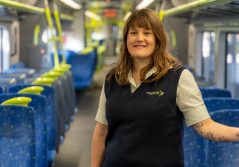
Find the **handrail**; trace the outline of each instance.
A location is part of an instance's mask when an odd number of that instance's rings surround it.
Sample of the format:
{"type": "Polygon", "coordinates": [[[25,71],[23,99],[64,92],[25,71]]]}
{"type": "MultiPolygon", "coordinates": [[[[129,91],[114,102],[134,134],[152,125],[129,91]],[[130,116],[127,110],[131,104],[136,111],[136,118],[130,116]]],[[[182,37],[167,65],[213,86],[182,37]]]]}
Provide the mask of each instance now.
{"type": "Polygon", "coordinates": [[[62,63],[65,64],[66,64],[66,58],[63,47],[63,39],[62,32],[62,28],[60,20],[60,17],[56,1],[53,1],[53,11],[55,20],[58,33],[59,41],[60,48],[62,52],[61,55],[62,53],[62,63]]]}
{"type": "Polygon", "coordinates": [[[74,16],[70,15],[64,13],[60,13],[60,19],[64,20],[73,21],[73,17],[74,16]]]}
{"type": "Polygon", "coordinates": [[[181,5],[171,9],[165,10],[163,13],[164,17],[166,16],[170,16],[182,13],[187,12],[194,9],[199,9],[201,8],[210,6],[215,5],[223,4],[232,2],[234,0],[198,0],[196,1],[195,1],[181,5]]]}
{"type": "MultiPolygon", "coordinates": [[[[53,29],[54,29],[53,23],[51,15],[50,6],[49,8],[48,0],[44,0],[45,8],[45,12],[47,20],[47,22],[51,32],[51,37],[54,37],[54,33],[53,29]]],[[[59,65],[59,63],[58,50],[56,41],[53,41],[54,55],[54,61],[55,67],[58,67],[59,65]]]]}
{"type": "Polygon", "coordinates": [[[13,8],[28,12],[39,14],[40,14],[44,13],[44,9],[42,8],[29,5],[28,5],[21,3],[13,1],[7,0],[0,0],[0,5],[3,5],[7,7],[13,7],[13,8]]]}
{"type": "MultiPolygon", "coordinates": [[[[46,9],[42,8],[29,5],[14,1],[8,0],[0,0],[0,5],[4,6],[9,7],[23,11],[37,14],[42,14],[46,11],[44,10],[46,9]]],[[[70,15],[64,13],[60,13],[60,18],[63,20],[67,20],[72,21],[74,16],[70,15]]]]}

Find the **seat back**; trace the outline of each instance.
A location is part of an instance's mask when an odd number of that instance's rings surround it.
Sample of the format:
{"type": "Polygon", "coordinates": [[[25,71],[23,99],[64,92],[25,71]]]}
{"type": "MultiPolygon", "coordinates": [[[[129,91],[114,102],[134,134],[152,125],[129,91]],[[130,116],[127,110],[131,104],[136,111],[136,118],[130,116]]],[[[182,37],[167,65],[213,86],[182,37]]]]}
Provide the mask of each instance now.
{"type": "Polygon", "coordinates": [[[200,88],[201,94],[202,92],[202,96],[203,98],[214,97],[232,97],[231,92],[228,90],[217,88],[200,88]]]}
{"type": "Polygon", "coordinates": [[[4,73],[13,74],[25,74],[27,78],[28,77],[32,77],[36,72],[35,69],[27,68],[11,68],[5,71],[4,72],[4,73]]]}
{"type": "Polygon", "coordinates": [[[8,86],[13,85],[17,83],[16,79],[12,77],[6,77],[8,78],[2,77],[0,75],[0,85],[2,92],[6,93],[7,89],[8,86]]]}
{"type": "Polygon", "coordinates": [[[235,109],[239,108],[239,99],[231,98],[215,97],[213,98],[206,98],[205,97],[204,102],[209,112],[213,112],[217,110],[226,109],[235,109]]]}
{"type": "Polygon", "coordinates": [[[0,78],[15,78],[16,79],[16,83],[23,83],[27,75],[25,74],[21,74],[23,73],[19,74],[7,73],[0,73],[0,78]]]}
{"type": "Polygon", "coordinates": [[[0,94],[4,93],[3,92],[3,88],[4,87],[0,86],[0,94]]]}
{"type": "MultiPolygon", "coordinates": [[[[43,85],[38,85],[44,88],[44,91],[40,94],[43,95],[46,99],[46,103],[47,101],[46,107],[46,111],[47,129],[47,135],[48,151],[52,150],[56,150],[56,127],[57,129],[56,118],[57,118],[55,108],[56,110],[55,102],[55,98],[54,89],[51,87],[43,85]]],[[[17,85],[9,87],[8,92],[11,93],[16,93],[20,90],[27,87],[31,86],[35,86],[36,85],[28,84],[25,84],[21,85],[17,85]]]]}
{"type": "Polygon", "coordinates": [[[0,95],[0,104],[8,99],[16,97],[22,97],[22,96],[31,98],[33,100],[27,105],[33,108],[34,110],[35,133],[35,137],[36,157],[36,167],[42,167],[47,166],[47,133],[46,106],[46,99],[45,97],[41,95],[25,94],[24,95],[20,94],[3,94],[5,95],[0,95]]]}
{"type": "MultiPolygon", "coordinates": [[[[208,153],[207,155],[208,167],[238,167],[239,165],[239,142],[218,142],[208,141],[207,143],[208,153]]],[[[239,109],[232,109],[228,110],[221,110],[211,113],[211,118],[217,122],[230,126],[239,127],[239,109]]]]}
{"type": "Polygon", "coordinates": [[[32,107],[14,106],[0,106],[0,162],[0,166],[9,167],[18,166],[31,167],[35,166],[35,152],[34,129],[34,115],[32,107]]]}
{"type": "Polygon", "coordinates": [[[184,126],[183,146],[184,152],[184,161],[185,167],[207,167],[206,158],[206,151],[204,146],[205,140],[205,139],[198,134],[191,126],[189,127],[184,126]]]}
{"type": "Polygon", "coordinates": [[[72,69],[73,76],[74,80],[74,84],[76,89],[81,89],[88,88],[91,84],[94,72],[96,68],[97,62],[97,56],[94,50],[91,52],[85,55],[83,54],[72,54],[67,57],[67,63],[71,65],[72,69]]]}

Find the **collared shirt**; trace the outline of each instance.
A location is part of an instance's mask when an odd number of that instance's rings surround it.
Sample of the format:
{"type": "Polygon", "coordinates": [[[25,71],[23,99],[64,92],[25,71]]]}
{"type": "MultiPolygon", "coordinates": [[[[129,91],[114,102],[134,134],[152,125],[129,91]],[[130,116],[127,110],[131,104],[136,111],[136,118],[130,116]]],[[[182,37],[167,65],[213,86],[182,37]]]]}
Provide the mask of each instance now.
{"type": "MultiPolygon", "coordinates": [[[[187,126],[189,126],[207,119],[210,118],[209,114],[203,101],[201,93],[197,85],[193,76],[189,70],[185,69],[184,69],[179,79],[177,90],[176,103],[184,116],[185,120],[187,126]]],[[[107,125],[108,123],[106,119],[105,112],[106,114],[105,107],[106,99],[104,90],[104,86],[103,86],[100,97],[99,105],[95,120],[103,124],[107,125]]],[[[131,71],[130,71],[128,75],[128,79],[130,83],[131,88],[131,92],[134,92],[140,85],[141,84],[136,84],[135,80],[133,79],[131,71]]],[[[156,72],[156,68],[152,68],[151,70],[146,73],[145,80],[156,72]]]]}

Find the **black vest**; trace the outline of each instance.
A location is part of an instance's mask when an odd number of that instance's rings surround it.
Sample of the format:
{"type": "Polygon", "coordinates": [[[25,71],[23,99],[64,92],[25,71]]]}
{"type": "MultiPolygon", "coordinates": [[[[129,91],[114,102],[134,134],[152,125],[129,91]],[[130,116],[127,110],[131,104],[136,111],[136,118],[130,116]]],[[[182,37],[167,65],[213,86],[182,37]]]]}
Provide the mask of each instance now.
{"type": "Polygon", "coordinates": [[[105,143],[106,147],[103,163],[103,167],[183,167],[183,161],[182,134],[183,133],[182,114],[176,104],[176,96],[178,81],[183,69],[182,67],[178,70],[170,69],[164,78],[156,82],[146,83],[142,83],[132,94],[130,90],[130,85],[120,86],[115,80],[113,76],[111,80],[105,80],[106,110],[106,118],[108,122],[108,132],[105,143]]]}

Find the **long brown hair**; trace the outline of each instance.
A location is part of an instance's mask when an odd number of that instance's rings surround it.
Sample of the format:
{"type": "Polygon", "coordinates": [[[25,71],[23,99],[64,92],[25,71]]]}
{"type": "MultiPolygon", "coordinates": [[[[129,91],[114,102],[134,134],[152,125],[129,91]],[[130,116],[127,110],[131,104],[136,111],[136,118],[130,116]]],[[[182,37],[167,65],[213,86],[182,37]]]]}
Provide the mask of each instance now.
{"type": "Polygon", "coordinates": [[[161,21],[154,11],[147,9],[140,9],[142,10],[137,10],[132,13],[127,20],[123,30],[123,40],[121,44],[120,53],[118,62],[114,68],[110,70],[107,76],[107,80],[114,76],[118,84],[123,85],[129,84],[128,78],[128,74],[133,65],[132,57],[131,57],[127,48],[127,37],[129,28],[133,28],[137,27],[142,28],[151,29],[156,39],[155,49],[150,57],[151,57],[151,62],[145,67],[141,70],[140,74],[142,82],[151,82],[156,81],[162,78],[168,71],[170,67],[177,69],[181,67],[181,63],[177,58],[172,56],[168,51],[167,40],[167,36],[161,21]],[[145,80],[145,76],[148,71],[155,66],[157,70],[155,74],[147,80],[145,80]]]}

